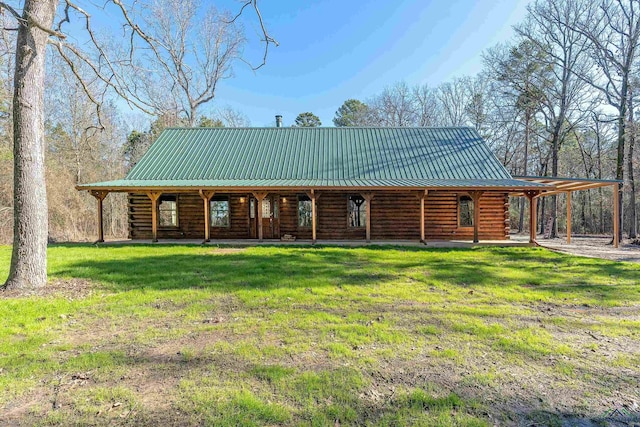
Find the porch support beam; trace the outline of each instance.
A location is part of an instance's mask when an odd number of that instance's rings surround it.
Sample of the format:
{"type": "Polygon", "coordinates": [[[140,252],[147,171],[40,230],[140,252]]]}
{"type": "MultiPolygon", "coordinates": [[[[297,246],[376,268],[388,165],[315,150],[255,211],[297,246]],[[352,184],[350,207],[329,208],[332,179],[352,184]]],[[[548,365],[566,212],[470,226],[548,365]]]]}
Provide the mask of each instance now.
{"type": "Polygon", "coordinates": [[[474,235],[473,240],[474,244],[479,242],[479,230],[480,208],[479,202],[481,195],[484,193],[481,191],[471,191],[470,194],[473,201],[473,221],[474,235]]]}
{"type": "Polygon", "coordinates": [[[152,203],[152,208],[151,206],[152,214],[152,233],[153,237],[151,241],[156,242],[158,241],[157,236],[157,227],[158,223],[157,212],[158,208],[157,201],[160,197],[162,193],[158,191],[147,192],[147,195],[150,199],[152,203]]]}
{"type": "Polygon", "coordinates": [[[94,243],[100,243],[104,242],[103,221],[103,201],[109,193],[108,191],[99,191],[93,190],[89,192],[92,196],[96,198],[97,202],[97,214],[98,236],[98,240],[94,243]]]}
{"type": "Polygon", "coordinates": [[[420,242],[426,244],[425,227],[425,201],[428,194],[428,190],[425,189],[423,193],[420,194],[420,242]]]}
{"type": "Polygon", "coordinates": [[[530,215],[530,238],[529,243],[533,245],[537,245],[536,239],[537,223],[537,197],[539,196],[539,192],[535,191],[526,191],[525,194],[529,201],[530,215]]]}
{"type": "Polygon", "coordinates": [[[613,216],[613,244],[614,248],[619,248],[620,220],[620,187],[618,183],[616,183],[612,186],[613,192],[612,194],[613,198],[614,209],[613,216]]]}
{"type": "Polygon", "coordinates": [[[321,195],[321,194],[313,189],[306,192],[307,197],[311,200],[312,206],[312,244],[315,244],[317,240],[317,208],[316,204],[321,195]]]}
{"type": "Polygon", "coordinates": [[[263,235],[262,216],[263,212],[262,211],[262,202],[269,193],[263,192],[254,192],[253,194],[256,199],[257,205],[257,221],[258,241],[261,242],[263,241],[263,235]]]}
{"type": "Polygon", "coordinates": [[[204,243],[209,242],[210,240],[210,202],[215,193],[214,191],[209,191],[200,189],[199,192],[200,197],[203,199],[204,207],[204,243]]]}
{"type": "Polygon", "coordinates": [[[369,243],[371,242],[371,202],[374,196],[372,192],[369,192],[360,194],[365,199],[366,203],[366,225],[365,232],[366,242],[369,243]]]}
{"type": "Polygon", "coordinates": [[[571,191],[567,191],[566,195],[567,213],[567,239],[566,237],[567,244],[571,244],[571,233],[572,221],[571,200],[572,200],[571,195],[571,191]]]}
{"type": "Polygon", "coordinates": [[[317,239],[317,208],[316,203],[318,195],[316,194],[315,190],[311,189],[310,192],[310,197],[312,205],[312,244],[315,244],[317,239]]]}

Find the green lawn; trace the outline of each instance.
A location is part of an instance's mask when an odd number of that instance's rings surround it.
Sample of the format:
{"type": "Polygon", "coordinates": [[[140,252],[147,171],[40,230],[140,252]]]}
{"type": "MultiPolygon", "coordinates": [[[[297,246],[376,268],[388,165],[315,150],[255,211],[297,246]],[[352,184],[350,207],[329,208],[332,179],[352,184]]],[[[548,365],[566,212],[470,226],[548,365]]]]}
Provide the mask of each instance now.
{"type": "MultiPolygon", "coordinates": [[[[120,246],[58,245],[49,248],[50,288],[44,295],[20,296],[0,292],[0,424],[47,425],[330,425],[549,425],[605,418],[611,411],[640,402],[640,265],[566,256],[535,248],[493,248],[461,249],[290,247],[217,248],[212,246],[120,246]]],[[[0,247],[0,283],[8,273],[10,247],[0,247]]]]}

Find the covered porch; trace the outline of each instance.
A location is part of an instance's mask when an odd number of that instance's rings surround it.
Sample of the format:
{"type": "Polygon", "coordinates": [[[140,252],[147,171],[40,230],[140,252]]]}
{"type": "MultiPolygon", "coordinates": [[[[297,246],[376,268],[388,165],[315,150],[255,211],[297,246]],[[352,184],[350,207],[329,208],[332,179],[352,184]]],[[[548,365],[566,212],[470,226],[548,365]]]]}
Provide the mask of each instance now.
{"type": "Polygon", "coordinates": [[[445,186],[426,188],[321,188],[295,187],[247,189],[229,188],[140,188],[116,187],[87,189],[97,200],[98,242],[104,242],[102,218],[103,201],[110,192],[125,192],[129,194],[129,212],[130,236],[133,240],[151,243],[173,241],[228,244],[271,244],[281,241],[300,244],[405,244],[441,247],[458,247],[475,244],[500,245],[509,244],[509,207],[508,194],[517,189],[540,190],[540,183],[516,187],[476,186],[445,186]],[[162,207],[163,203],[172,205],[169,215],[175,218],[170,228],[161,219],[168,211],[162,207]]]}
{"type": "Polygon", "coordinates": [[[537,222],[538,218],[537,206],[537,202],[539,198],[557,195],[564,195],[566,198],[566,216],[567,220],[566,229],[566,243],[571,245],[572,231],[572,193],[579,191],[584,191],[597,188],[611,188],[611,200],[613,208],[612,215],[612,243],[614,248],[618,248],[620,243],[620,238],[621,214],[620,210],[621,196],[621,188],[622,182],[617,180],[590,179],[532,176],[516,176],[515,179],[535,183],[543,184],[547,187],[537,191],[518,191],[510,194],[513,197],[526,197],[529,202],[530,221],[529,224],[530,243],[537,245],[537,222]]]}

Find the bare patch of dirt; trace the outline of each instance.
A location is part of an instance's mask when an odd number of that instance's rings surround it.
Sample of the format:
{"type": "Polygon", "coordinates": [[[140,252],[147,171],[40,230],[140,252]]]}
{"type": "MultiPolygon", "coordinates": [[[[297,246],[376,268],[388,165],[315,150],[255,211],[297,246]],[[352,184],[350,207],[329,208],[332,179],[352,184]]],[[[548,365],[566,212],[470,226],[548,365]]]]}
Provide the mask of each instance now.
{"type": "Polygon", "coordinates": [[[610,260],[615,261],[640,262],[640,246],[630,241],[621,242],[618,248],[614,248],[611,242],[611,237],[590,237],[572,236],[572,240],[571,244],[567,244],[565,239],[539,239],[538,242],[541,246],[556,251],[576,255],[610,260]]]}
{"type": "Polygon", "coordinates": [[[72,279],[57,279],[50,281],[43,288],[31,290],[7,290],[0,287],[0,298],[20,298],[43,297],[63,297],[70,300],[84,299],[95,291],[101,287],[90,280],[75,278],[72,279]]]}
{"type": "Polygon", "coordinates": [[[206,254],[222,255],[240,253],[245,251],[248,249],[245,247],[240,248],[238,247],[219,247],[208,250],[207,250],[206,254]]]}

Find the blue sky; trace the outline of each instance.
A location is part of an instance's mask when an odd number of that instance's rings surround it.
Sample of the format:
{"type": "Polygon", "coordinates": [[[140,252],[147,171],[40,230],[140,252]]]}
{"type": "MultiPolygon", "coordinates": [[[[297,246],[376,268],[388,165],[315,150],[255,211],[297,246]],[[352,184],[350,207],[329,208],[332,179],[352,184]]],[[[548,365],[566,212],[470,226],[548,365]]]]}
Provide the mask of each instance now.
{"type": "MultiPolygon", "coordinates": [[[[512,26],[525,18],[527,0],[258,0],[270,34],[281,44],[271,49],[265,66],[255,72],[243,63],[236,63],[234,77],[220,83],[215,99],[200,111],[205,114],[229,106],[241,111],[249,117],[253,126],[273,126],[275,114],[283,114],[285,125],[289,126],[300,112],[310,111],[319,116],[324,126],[331,126],[334,113],[346,99],[355,98],[365,100],[393,83],[403,80],[410,84],[426,84],[434,86],[455,76],[472,75],[481,69],[483,51],[499,42],[509,41],[513,34],[512,26]]],[[[263,46],[257,38],[259,33],[256,17],[247,9],[243,21],[249,41],[245,48],[245,58],[255,63],[261,61],[263,46]]],[[[116,37],[121,34],[119,12],[99,9],[90,12],[116,37]]],[[[209,6],[238,11],[239,0],[201,0],[203,9],[209,6]]],[[[85,36],[81,21],[71,23],[72,33],[82,40],[85,36]]],[[[126,112],[126,103],[120,102],[126,112]]]]}
{"type": "MultiPolygon", "coordinates": [[[[311,111],[318,115],[325,126],[330,126],[336,109],[348,98],[365,99],[397,81],[404,80],[409,84],[424,83],[434,86],[452,77],[477,73],[482,65],[481,52],[496,43],[506,41],[513,35],[512,26],[522,20],[525,15],[527,0],[399,0],[319,0],[305,1],[263,0],[260,4],[270,32],[281,45],[271,50],[266,66],[255,73],[240,63],[235,68],[235,78],[224,81],[211,108],[231,106],[244,112],[255,126],[272,125],[276,113],[284,115],[284,125],[290,125],[299,112],[311,111]]],[[[259,58],[261,46],[253,39],[244,51],[248,59],[259,58]]],[[[255,36],[258,31],[251,19],[245,25],[248,36],[255,36]]]]}

